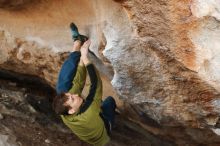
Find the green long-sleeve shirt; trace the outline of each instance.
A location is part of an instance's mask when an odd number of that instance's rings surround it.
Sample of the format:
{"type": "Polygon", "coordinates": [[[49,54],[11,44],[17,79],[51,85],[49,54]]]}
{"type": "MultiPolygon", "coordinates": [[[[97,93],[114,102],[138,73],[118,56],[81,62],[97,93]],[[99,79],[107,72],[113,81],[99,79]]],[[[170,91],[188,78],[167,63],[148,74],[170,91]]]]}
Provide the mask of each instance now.
{"type": "MultiPolygon", "coordinates": [[[[110,139],[105,128],[104,123],[99,114],[100,114],[101,110],[102,88],[102,83],[98,73],[95,68],[93,64],[90,64],[86,66],[90,79],[91,84],[90,87],[89,93],[85,101],[78,112],[72,115],[62,115],[61,117],[63,121],[73,132],[75,134],[82,140],[96,146],[102,146],[106,144],[110,139]]],[[[86,72],[86,70],[82,68],[78,68],[75,79],[74,80],[75,84],[77,82],[75,85],[79,85],[80,86],[84,85],[84,79],[86,72]]],[[[75,94],[76,94],[76,90],[72,89],[68,92],[75,94]]],[[[75,88],[73,83],[73,87],[71,88],[75,88]]],[[[83,88],[79,88],[80,90],[83,88]]]]}

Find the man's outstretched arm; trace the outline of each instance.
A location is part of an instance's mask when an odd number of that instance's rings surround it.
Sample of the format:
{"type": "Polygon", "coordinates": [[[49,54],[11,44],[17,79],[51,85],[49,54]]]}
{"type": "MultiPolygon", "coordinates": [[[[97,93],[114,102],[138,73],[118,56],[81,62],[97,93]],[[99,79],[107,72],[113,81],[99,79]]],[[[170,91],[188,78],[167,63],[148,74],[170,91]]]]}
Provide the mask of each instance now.
{"type": "Polygon", "coordinates": [[[80,52],[81,42],[79,41],[75,41],[74,44],[72,51],[69,56],[68,58],[63,64],[59,73],[58,79],[57,83],[56,88],[57,93],[59,94],[63,92],[65,93],[69,91],[70,90],[72,86],[72,82],[76,74],[77,67],[80,60],[81,53],[80,52]]]}
{"type": "MultiPolygon", "coordinates": [[[[85,64],[86,68],[87,69],[91,84],[90,87],[88,96],[87,96],[84,104],[82,108],[81,109],[80,113],[82,113],[86,111],[91,105],[94,101],[95,102],[98,104],[96,105],[101,105],[102,93],[102,83],[98,72],[94,65],[91,63],[88,57],[88,48],[90,44],[90,41],[88,41],[82,46],[81,50],[83,63],[85,64]]],[[[96,106],[98,107],[100,106],[96,106]]]]}

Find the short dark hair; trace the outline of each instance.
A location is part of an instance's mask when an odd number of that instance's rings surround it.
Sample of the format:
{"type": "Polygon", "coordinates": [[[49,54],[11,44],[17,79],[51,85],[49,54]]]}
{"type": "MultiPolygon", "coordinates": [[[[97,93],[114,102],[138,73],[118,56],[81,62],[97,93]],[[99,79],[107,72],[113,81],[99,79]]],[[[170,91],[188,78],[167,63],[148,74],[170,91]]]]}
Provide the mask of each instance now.
{"type": "Polygon", "coordinates": [[[53,110],[54,110],[56,114],[63,115],[68,115],[69,107],[64,105],[65,103],[68,99],[68,97],[64,94],[66,93],[60,93],[62,94],[58,94],[53,100],[53,105],[52,103],[53,110]]]}

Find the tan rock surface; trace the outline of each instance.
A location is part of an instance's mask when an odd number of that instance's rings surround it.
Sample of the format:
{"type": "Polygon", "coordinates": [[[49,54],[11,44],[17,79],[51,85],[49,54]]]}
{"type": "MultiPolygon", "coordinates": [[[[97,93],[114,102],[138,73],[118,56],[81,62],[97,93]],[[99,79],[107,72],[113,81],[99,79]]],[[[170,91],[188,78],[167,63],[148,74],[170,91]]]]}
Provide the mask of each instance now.
{"type": "MultiPolygon", "coordinates": [[[[8,70],[12,70],[17,72],[39,76],[44,79],[50,84],[54,86],[56,81],[57,74],[66,54],[64,52],[70,51],[72,44],[69,31],[68,24],[72,21],[76,22],[83,33],[89,35],[93,43],[91,49],[103,63],[100,67],[103,72],[103,76],[107,77],[106,84],[106,88],[110,87],[107,81],[112,79],[112,84],[119,96],[132,105],[123,107],[130,113],[127,116],[141,125],[150,131],[166,138],[174,140],[178,145],[195,144],[201,143],[209,145],[219,144],[219,125],[220,103],[219,97],[220,85],[219,87],[220,79],[219,69],[220,61],[220,34],[219,11],[220,9],[218,0],[173,0],[169,1],[163,0],[124,0],[120,1],[104,0],[74,0],[76,1],[66,0],[62,1],[56,0],[50,0],[46,1],[20,1],[22,2],[11,1],[4,5],[4,1],[0,1],[0,27],[1,31],[0,36],[0,67],[8,70]],[[155,128],[154,126],[149,126],[149,120],[146,121],[146,116],[164,128],[155,128]],[[114,69],[114,75],[112,72],[111,67],[114,69]]],[[[115,93],[112,89],[110,93],[115,93]]]]}

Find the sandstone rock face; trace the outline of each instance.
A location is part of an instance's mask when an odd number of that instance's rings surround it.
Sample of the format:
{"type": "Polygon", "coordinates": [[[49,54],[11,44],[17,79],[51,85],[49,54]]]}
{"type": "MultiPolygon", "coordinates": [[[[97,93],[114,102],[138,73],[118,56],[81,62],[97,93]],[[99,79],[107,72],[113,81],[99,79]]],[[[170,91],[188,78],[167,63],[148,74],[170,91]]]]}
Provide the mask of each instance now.
{"type": "Polygon", "coordinates": [[[24,1],[16,3],[15,1],[7,1],[7,6],[4,1],[0,1],[0,30],[0,67],[4,69],[10,70],[27,74],[39,76],[54,86],[56,81],[57,74],[65,56],[64,53],[70,51],[72,46],[68,25],[72,21],[77,23],[81,32],[90,36],[92,43],[91,49],[102,62],[106,65],[106,70],[110,64],[114,70],[114,74],[107,75],[112,81],[113,86],[121,98],[130,104],[126,110],[128,110],[130,119],[140,124],[148,130],[169,140],[175,141],[178,145],[195,144],[217,145],[220,143],[219,136],[219,125],[220,103],[219,97],[220,85],[219,87],[220,79],[219,69],[220,61],[220,4],[219,0],[173,0],[169,1],[163,0],[121,0],[123,1],[101,0],[78,0],[74,1],[68,0],[63,1],[55,0],[50,0],[46,1],[24,1]],[[147,123],[146,118],[149,118],[161,126],[149,126],[149,119],[147,123]]]}

